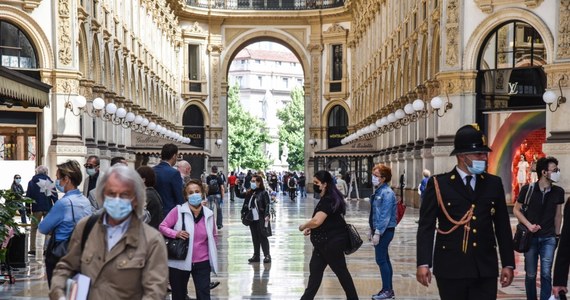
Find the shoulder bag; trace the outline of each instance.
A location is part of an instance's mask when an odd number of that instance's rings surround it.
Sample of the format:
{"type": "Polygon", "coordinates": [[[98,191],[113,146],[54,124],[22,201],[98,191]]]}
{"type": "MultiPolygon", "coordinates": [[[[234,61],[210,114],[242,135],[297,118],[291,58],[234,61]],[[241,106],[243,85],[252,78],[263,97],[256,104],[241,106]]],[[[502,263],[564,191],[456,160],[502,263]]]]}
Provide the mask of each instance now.
{"type": "MultiPolygon", "coordinates": [[[[56,236],[55,235],[55,229],[51,232],[51,236],[46,249],[46,256],[50,256],[54,261],[58,261],[67,254],[68,250],[69,243],[71,236],[66,239],[67,240],[57,241],[55,240],[56,236]]],[[[75,220],[73,204],[70,199],[70,203],[72,212],[72,217],[75,225],[75,220]]]]}
{"type": "MultiPolygon", "coordinates": [[[[533,234],[525,225],[519,222],[517,225],[513,240],[514,251],[521,253],[525,253],[529,250],[533,234]]],[[[525,200],[522,206],[521,211],[526,218],[527,216],[528,205],[534,189],[534,183],[529,185],[529,187],[525,196],[525,200]]]]}
{"type": "Polygon", "coordinates": [[[346,228],[348,236],[348,246],[344,251],[345,255],[349,255],[355,252],[360,248],[363,243],[363,241],[360,236],[354,225],[345,222],[346,224],[346,228]]]}
{"type": "MultiPolygon", "coordinates": [[[[242,224],[246,226],[250,226],[253,222],[253,214],[252,210],[249,206],[249,201],[247,205],[244,200],[244,204],[241,211],[241,218],[242,224]]],[[[255,194],[252,194],[250,201],[256,201],[253,199],[255,196],[255,194]]]]}
{"type": "MultiPolygon", "coordinates": [[[[166,245],[168,255],[168,259],[175,260],[185,260],[187,256],[189,247],[189,239],[183,240],[185,239],[164,237],[166,245]]],[[[179,213],[182,218],[182,230],[185,231],[185,222],[184,213],[179,213]]]]}

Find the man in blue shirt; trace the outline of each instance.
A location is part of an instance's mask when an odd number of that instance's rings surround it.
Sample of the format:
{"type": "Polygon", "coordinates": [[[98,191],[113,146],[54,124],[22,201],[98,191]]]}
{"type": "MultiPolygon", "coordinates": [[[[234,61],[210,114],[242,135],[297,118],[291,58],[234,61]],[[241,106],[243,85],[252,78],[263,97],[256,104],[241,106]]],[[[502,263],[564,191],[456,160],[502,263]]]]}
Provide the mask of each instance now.
{"type": "Polygon", "coordinates": [[[178,147],[171,143],[163,145],[161,152],[161,162],[153,168],[156,176],[156,183],[155,188],[159,194],[163,202],[163,211],[165,217],[177,204],[181,204],[184,202],[184,198],[182,194],[182,180],[178,171],[172,167],[176,164],[178,153],[178,147]]]}

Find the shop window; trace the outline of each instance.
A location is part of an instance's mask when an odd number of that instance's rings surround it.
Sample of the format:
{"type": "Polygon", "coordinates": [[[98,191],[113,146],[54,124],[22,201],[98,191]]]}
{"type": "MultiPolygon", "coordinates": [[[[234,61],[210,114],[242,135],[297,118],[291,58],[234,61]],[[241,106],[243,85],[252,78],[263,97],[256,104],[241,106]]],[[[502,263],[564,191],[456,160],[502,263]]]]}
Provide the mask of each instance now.
{"type": "MultiPolygon", "coordinates": [[[[200,60],[199,51],[200,45],[188,45],[188,73],[190,81],[200,81],[200,60]]],[[[201,92],[201,82],[190,82],[190,91],[195,92],[201,92]]]]}
{"type": "Polygon", "coordinates": [[[194,105],[191,105],[184,111],[182,120],[184,129],[183,130],[183,136],[191,139],[190,145],[202,148],[204,147],[204,118],[200,108],[194,105]]]}
{"type": "Polygon", "coordinates": [[[327,127],[328,134],[327,138],[328,144],[328,148],[336,147],[342,145],[341,140],[348,135],[348,115],[345,109],[339,105],[335,105],[331,110],[328,117],[328,129],[327,127]]]}
{"type": "Polygon", "coordinates": [[[0,59],[2,66],[11,68],[34,69],[38,69],[36,52],[30,41],[24,32],[14,25],[4,21],[0,21],[0,59]]]}

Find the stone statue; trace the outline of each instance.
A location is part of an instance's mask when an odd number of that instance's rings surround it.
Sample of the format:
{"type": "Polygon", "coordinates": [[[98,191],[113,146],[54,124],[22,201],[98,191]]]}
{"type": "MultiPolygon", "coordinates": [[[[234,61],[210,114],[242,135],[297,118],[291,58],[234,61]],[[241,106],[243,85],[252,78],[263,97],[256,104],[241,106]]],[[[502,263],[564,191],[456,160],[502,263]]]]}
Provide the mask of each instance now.
{"type": "Polygon", "coordinates": [[[287,143],[284,143],[283,147],[282,148],[281,162],[284,163],[287,161],[288,157],[288,151],[289,151],[287,143]]]}

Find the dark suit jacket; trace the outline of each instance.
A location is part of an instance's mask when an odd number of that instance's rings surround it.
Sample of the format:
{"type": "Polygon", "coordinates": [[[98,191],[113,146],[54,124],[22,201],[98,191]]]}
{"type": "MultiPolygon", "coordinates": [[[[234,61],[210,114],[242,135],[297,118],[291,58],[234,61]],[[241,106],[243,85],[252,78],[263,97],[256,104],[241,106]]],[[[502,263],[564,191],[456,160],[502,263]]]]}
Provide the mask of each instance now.
{"type": "Polygon", "coordinates": [[[182,192],[182,179],[179,172],[173,168],[166,162],[163,161],[154,167],[156,178],[155,190],[159,193],[161,200],[162,198],[164,216],[166,216],[170,210],[179,204],[183,204],[185,200],[184,200],[182,192]]]}
{"type": "Polygon", "coordinates": [[[568,276],[570,265],[570,201],[567,201],[565,205],[564,214],[564,220],[556,258],[554,266],[554,272],[552,286],[567,286],[568,276]]]}
{"type": "Polygon", "coordinates": [[[512,234],[502,182],[499,177],[486,173],[477,175],[475,191],[472,200],[468,196],[467,189],[455,167],[452,172],[436,175],[445,207],[452,218],[457,221],[461,219],[470,208],[474,205],[474,213],[469,225],[468,244],[466,254],[462,250],[464,234],[464,225],[447,235],[436,233],[435,246],[433,237],[436,230],[436,222],[443,231],[451,229],[453,225],[438,206],[433,178],[429,179],[423,198],[421,206],[417,237],[417,266],[426,265],[433,266],[433,272],[436,277],[453,279],[487,277],[498,277],[497,242],[503,267],[510,266],[515,267],[512,239],[512,234]]]}

